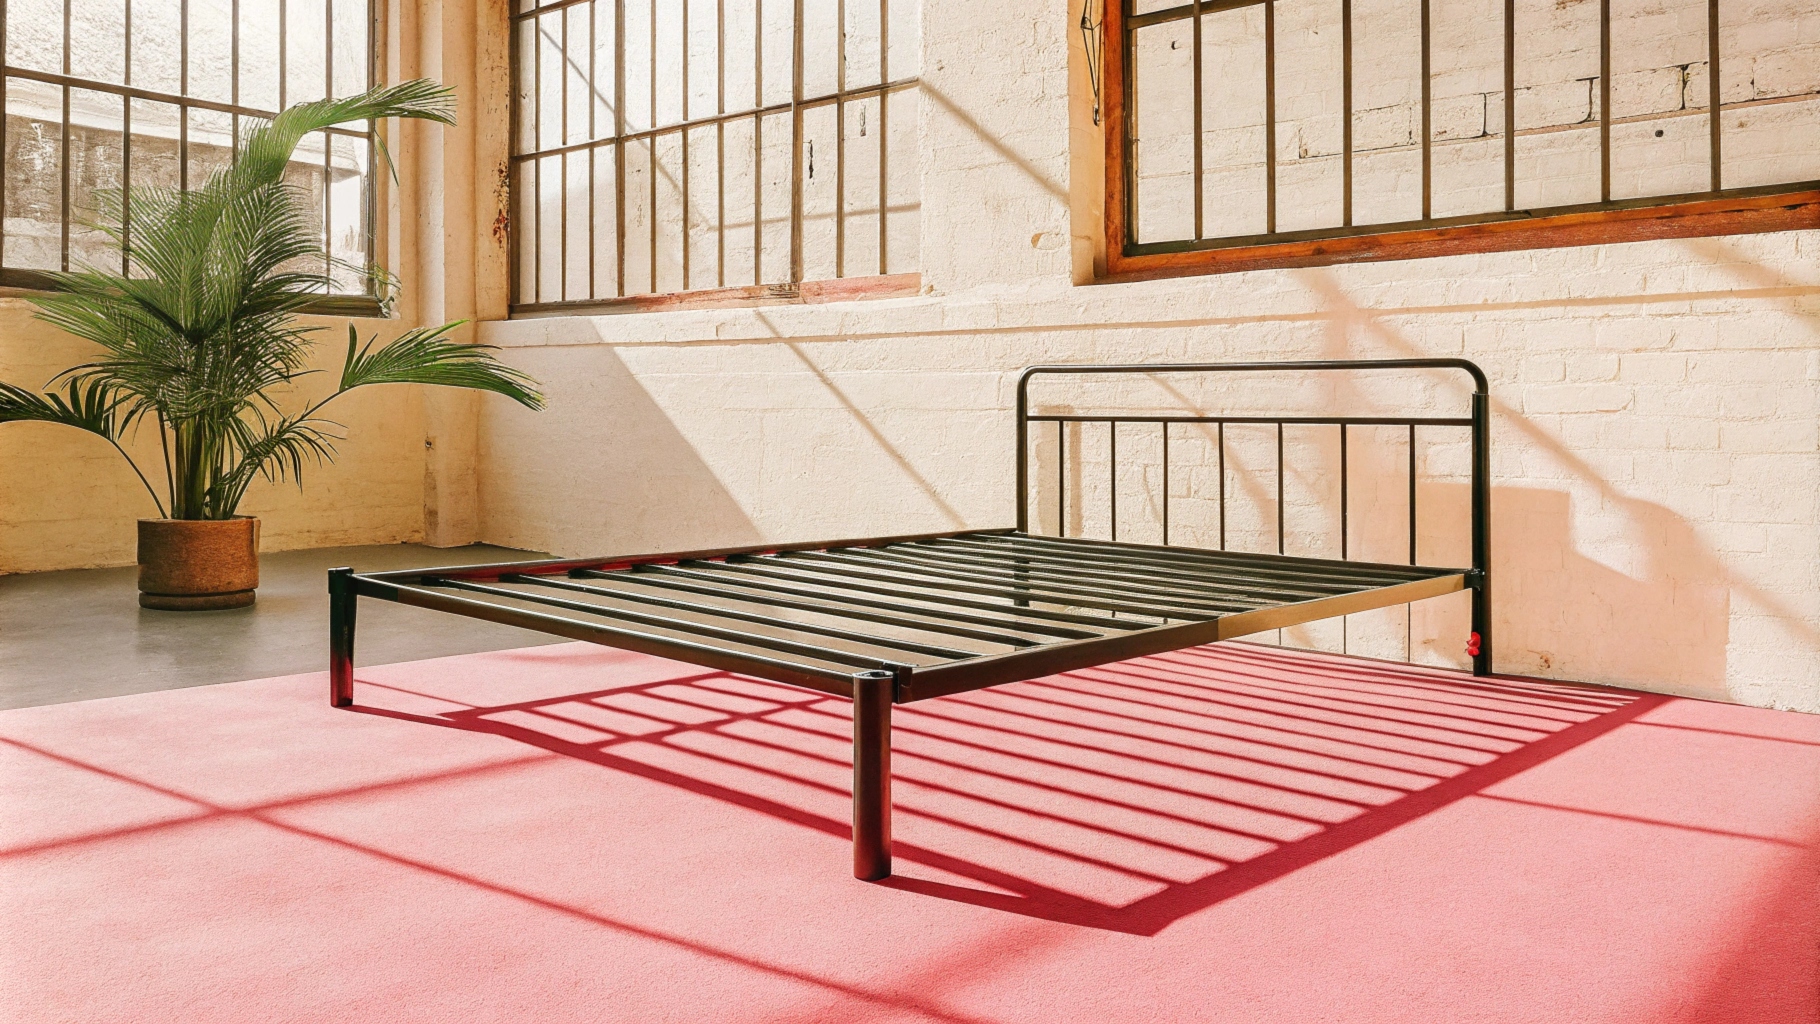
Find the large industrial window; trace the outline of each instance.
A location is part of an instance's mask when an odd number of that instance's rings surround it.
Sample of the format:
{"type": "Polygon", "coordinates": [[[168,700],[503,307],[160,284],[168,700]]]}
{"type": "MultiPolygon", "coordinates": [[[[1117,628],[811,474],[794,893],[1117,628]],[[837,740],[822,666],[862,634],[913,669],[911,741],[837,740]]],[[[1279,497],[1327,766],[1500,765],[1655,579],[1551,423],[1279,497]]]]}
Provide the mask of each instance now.
{"type": "Polygon", "coordinates": [[[519,313],[798,299],[816,294],[892,294],[916,288],[919,201],[915,152],[920,42],[918,0],[517,0],[514,27],[513,312],[519,313]]]}
{"type": "Polygon", "coordinates": [[[1820,225],[1820,0],[1195,0],[1108,0],[1104,11],[1108,268],[1113,274],[1148,274],[1295,265],[1820,225]]]}
{"type": "MultiPolygon", "coordinates": [[[[0,285],[34,287],[45,283],[40,272],[116,263],[122,258],[96,226],[96,191],[131,186],[192,187],[233,158],[235,141],[254,119],[268,118],[290,103],[363,92],[371,79],[373,13],[368,0],[2,0],[4,147],[0,160],[0,285]]],[[[355,125],[315,134],[302,142],[287,176],[310,195],[326,253],[357,268],[372,262],[372,127],[355,125]]],[[[331,265],[332,292],[358,296],[370,290],[366,274],[331,265]]],[[[124,228],[130,237],[132,208],[127,202],[124,228]]]]}

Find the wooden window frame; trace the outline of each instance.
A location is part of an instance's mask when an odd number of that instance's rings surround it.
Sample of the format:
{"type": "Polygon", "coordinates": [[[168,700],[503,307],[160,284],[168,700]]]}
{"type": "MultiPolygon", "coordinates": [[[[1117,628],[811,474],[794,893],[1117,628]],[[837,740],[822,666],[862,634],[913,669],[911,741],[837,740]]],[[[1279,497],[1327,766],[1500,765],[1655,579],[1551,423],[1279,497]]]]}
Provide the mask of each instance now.
{"type": "MultiPolygon", "coordinates": [[[[1129,19],[1125,0],[1102,0],[1105,199],[1106,280],[1128,280],[1638,241],[1820,228],[1820,180],[1730,190],[1721,187],[1719,119],[1711,119],[1712,190],[1695,193],[1621,200],[1610,199],[1610,103],[1601,102],[1602,202],[1530,210],[1515,208],[1512,52],[1513,0],[1505,2],[1506,205],[1504,210],[1471,216],[1146,244],[1131,238],[1135,184],[1130,135],[1133,23],[1148,24],[1167,14],[1194,16],[1259,5],[1266,11],[1266,75],[1274,74],[1269,39],[1275,0],[1192,0],[1169,10],[1129,19]]],[[[1709,61],[1717,67],[1717,0],[1709,0],[1709,61]]],[[[1601,32],[1602,83],[1609,83],[1610,32],[1601,32]]],[[[1424,214],[1428,206],[1428,132],[1424,132],[1424,214]]],[[[1710,108],[1724,109],[1718,100],[1719,76],[1710,73],[1710,108]]],[[[1268,203],[1274,208],[1274,160],[1267,159],[1268,203]]],[[[1274,117],[1267,111],[1266,146],[1274,149],[1274,117]]],[[[1423,64],[1428,62],[1427,5],[1424,1],[1423,64]]],[[[1274,80],[1266,79],[1266,107],[1274,107],[1274,80]]],[[[1194,55],[1198,84],[1200,54],[1194,55]]]]}

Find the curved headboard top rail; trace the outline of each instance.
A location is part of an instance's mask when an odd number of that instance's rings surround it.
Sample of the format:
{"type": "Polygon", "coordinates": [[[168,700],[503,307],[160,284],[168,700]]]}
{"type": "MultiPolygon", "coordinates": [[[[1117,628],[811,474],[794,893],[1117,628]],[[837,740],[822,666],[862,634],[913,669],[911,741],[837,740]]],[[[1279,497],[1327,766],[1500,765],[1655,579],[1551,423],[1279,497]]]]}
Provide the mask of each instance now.
{"type": "MultiPolygon", "coordinates": [[[[1473,630],[1468,646],[1476,675],[1491,672],[1490,557],[1490,406],[1488,377],[1478,365],[1462,357],[1344,360],[1297,360],[1274,362],[1111,364],[1043,364],[1026,367],[1019,376],[1016,395],[1016,484],[1017,502],[1016,531],[1029,532],[1029,383],[1039,375],[1167,374],[1172,373],[1281,373],[1442,369],[1462,371],[1472,377],[1471,418],[1431,422],[1470,427],[1472,452],[1470,498],[1472,564],[1473,630]]],[[[1415,473],[1414,424],[1420,419],[1402,419],[1393,421],[1411,424],[1410,499],[1411,563],[1415,562],[1415,473]]],[[[1374,422],[1368,418],[1328,417],[1303,420],[1341,425],[1342,478],[1344,482],[1345,422],[1374,422]]],[[[1036,419],[1076,419],[1113,422],[1120,417],[1040,417],[1036,419]]],[[[1298,422],[1296,417],[1257,417],[1256,422],[1298,422]]],[[[1113,530],[1116,539],[1116,498],[1114,494],[1113,530]]],[[[1279,429],[1279,478],[1281,474],[1281,425],[1279,429]]],[[[1279,506],[1279,547],[1282,534],[1281,511],[1279,506]]],[[[1167,514],[1165,498],[1164,531],[1167,536],[1167,514]]],[[[1163,446],[1167,463],[1167,432],[1163,446]]],[[[1165,415],[1154,422],[1174,419],[1165,415]]],[[[1343,510],[1345,485],[1341,484],[1343,510]]],[[[1342,510],[1342,534],[1346,529],[1342,510]]]]}
{"type": "Polygon", "coordinates": [[[1303,360],[1299,361],[1155,364],[1040,364],[1027,367],[1020,375],[1018,389],[1021,412],[1030,379],[1039,374],[1165,373],[1173,372],[1270,372],[1322,370],[1459,369],[1473,377],[1476,393],[1489,394],[1488,378],[1478,365],[1468,359],[1447,357],[1366,360],[1303,360]]]}

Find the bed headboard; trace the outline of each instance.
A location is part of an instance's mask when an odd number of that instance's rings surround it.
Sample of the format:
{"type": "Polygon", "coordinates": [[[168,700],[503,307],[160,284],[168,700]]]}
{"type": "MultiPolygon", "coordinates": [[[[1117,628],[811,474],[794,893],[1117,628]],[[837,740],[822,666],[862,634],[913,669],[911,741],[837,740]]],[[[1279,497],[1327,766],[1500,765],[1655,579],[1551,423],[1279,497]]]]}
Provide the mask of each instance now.
{"type": "MultiPolygon", "coordinates": [[[[1490,578],[1489,388],[1485,373],[1472,361],[1456,358],[1413,358],[1409,359],[1160,364],[1037,365],[1025,368],[1017,384],[1017,530],[1030,532],[1030,444],[1032,424],[1056,423],[1059,472],[1066,472],[1065,432],[1068,423],[1102,423],[1108,426],[1111,449],[1110,513],[1113,536],[1117,540],[1117,441],[1120,424],[1149,424],[1161,430],[1163,494],[1161,504],[1163,543],[1169,544],[1169,430],[1172,423],[1216,424],[1221,461],[1219,505],[1223,548],[1225,515],[1224,431],[1227,424],[1256,424],[1277,426],[1277,554],[1284,554],[1283,433],[1284,425],[1329,425],[1339,430],[1341,560],[1348,559],[1347,429],[1353,426],[1405,426],[1410,431],[1408,527],[1410,564],[1416,564],[1416,431],[1418,427],[1465,428],[1470,431],[1471,466],[1470,479],[1472,634],[1468,647],[1477,673],[1490,672],[1490,578]],[[1029,385],[1037,376],[1136,375],[1231,373],[1351,373],[1422,369],[1459,370],[1471,376],[1473,387],[1468,415],[1459,417],[1410,416],[1202,415],[1159,413],[1138,415],[1080,414],[1030,414],[1029,385]]],[[[1066,486],[1058,487],[1058,526],[1066,531],[1066,486]]]]}

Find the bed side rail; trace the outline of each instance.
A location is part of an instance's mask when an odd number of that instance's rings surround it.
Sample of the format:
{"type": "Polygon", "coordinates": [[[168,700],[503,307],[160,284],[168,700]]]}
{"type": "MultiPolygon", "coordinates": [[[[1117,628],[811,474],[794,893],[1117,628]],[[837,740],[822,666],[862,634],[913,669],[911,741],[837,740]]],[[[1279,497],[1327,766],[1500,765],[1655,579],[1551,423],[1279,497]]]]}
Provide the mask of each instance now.
{"type": "MultiPolygon", "coordinates": [[[[1107,424],[1110,444],[1110,519],[1113,540],[1117,541],[1117,439],[1121,424],[1143,424],[1162,432],[1162,497],[1160,505],[1163,544],[1169,544],[1169,433],[1172,423],[1215,425],[1220,463],[1220,548],[1225,549],[1225,429],[1228,424],[1276,425],[1277,536],[1278,554],[1285,554],[1283,432],[1286,425],[1330,425],[1339,430],[1341,559],[1348,558],[1348,428],[1355,426],[1403,426],[1409,430],[1408,563],[1417,565],[1417,428],[1464,428],[1470,431],[1471,461],[1470,483],[1472,630],[1467,649],[1476,675],[1491,673],[1489,419],[1489,386],[1484,372],[1472,361],[1456,358],[1412,358],[1408,359],[1158,364],[1037,365],[1026,368],[1019,378],[1016,394],[1017,465],[1017,530],[1030,532],[1030,457],[1032,424],[1056,424],[1059,473],[1067,473],[1066,432],[1069,423],[1107,424]],[[1456,417],[1414,416],[1309,416],[1149,414],[1141,415],[1031,414],[1029,395],[1031,381],[1038,376],[1137,375],[1235,373],[1359,372],[1426,369],[1458,370],[1470,375],[1473,385],[1468,415],[1456,417]]],[[[1058,480],[1058,530],[1066,533],[1066,483],[1058,480]]]]}

